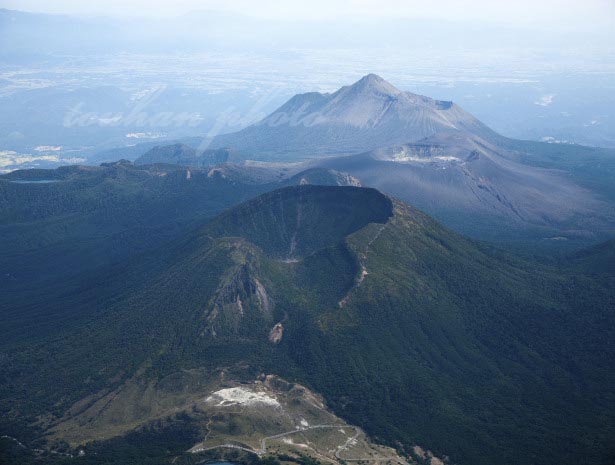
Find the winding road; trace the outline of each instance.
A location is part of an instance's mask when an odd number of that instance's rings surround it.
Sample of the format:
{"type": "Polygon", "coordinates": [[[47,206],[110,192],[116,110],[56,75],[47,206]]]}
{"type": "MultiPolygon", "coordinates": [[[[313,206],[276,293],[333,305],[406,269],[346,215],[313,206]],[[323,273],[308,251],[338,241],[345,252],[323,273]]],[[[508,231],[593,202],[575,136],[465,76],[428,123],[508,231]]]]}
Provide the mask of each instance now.
{"type": "Polygon", "coordinates": [[[375,457],[357,458],[344,458],[340,456],[342,452],[348,449],[357,439],[362,432],[358,427],[340,424],[324,424],[298,428],[293,430],[262,438],[260,442],[260,449],[255,449],[234,444],[222,444],[204,448],[192,449],[190,453],[198,453],[221,448],[225,448],[242,450],[260,456],[266,454],[267,448],[267,441],[278,439],[294,434],[317,429],[327,429],[332,428],[353,429],[356,433],[346,440],[345,443],[337,447],[334,455],[336,459],[348,462],[371,461],[390,461],[402,463],[392,457],[374,458],[375,457]]]}
{"type": "Polygon", "coordinates": [[[200,448],[191,450],[192,453],[197,453],[220,448],[230,448],[243,450],[260,456],[265,454],[267,447],[266,443],[269,440],[279,439],[286,436],[315,429],[336,428],[351,428],[355,429],[355,435],[346,442],[343,446],[339,446],[338,449],[346,446],[352,439],[356,439],[360,433],[358,428],[337,424],[327,424],[323,425],[317,425],[299,428],[289,431],[262,438],[260,442],[261,446],[259,450],[233,444],[223,444],[204,448],[200,448]]]}

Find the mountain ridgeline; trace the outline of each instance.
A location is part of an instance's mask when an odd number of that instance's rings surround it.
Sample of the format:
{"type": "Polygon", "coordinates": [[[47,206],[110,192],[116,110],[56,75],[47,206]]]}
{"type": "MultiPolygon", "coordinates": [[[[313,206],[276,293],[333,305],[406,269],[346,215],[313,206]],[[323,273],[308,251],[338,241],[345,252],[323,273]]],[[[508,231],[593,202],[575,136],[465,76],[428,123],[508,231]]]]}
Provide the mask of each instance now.
{"type": "Polygon", "coordinates": [[[157,146],[151,149],[136,159],[135,164],[141,165],[158,164],[156,163],[183,165],[197,167],[206,167],[228,162],[233,160],[233,152],[225,148],[214,150],[199,150],[182,143],[177,144],[157,146]]]}
{"type": "MultiPolygon", "coordinates": [[[[309,93],[296,96],[258,124],[215,138],[206,150],[203,139],[126,149],[126,155],[137,159],[82,166],[17,171],[0,176],[0,413],[0,460],[8,463],[186,465],[224,459],[247,465],[346,463],[437,464],[440,456],[448,465],[572,464],[612,465],[615,454],[615,244],[597,240],[615,236],[615,164],[612,152],[592,148],[509,140],[495,133],[457,105],[401,91],[374,74],[329,94],[309,93]],[[458,235],[458,231],[531,252],[574,249],[570,257],[534,262],[458,235]]],[[[103,153],[104,160],[123,151],[103,153]]]]}
{"type": "Polygon", "coordinates": [[[268,193],[229,211],[221,215],[209,228],[213,235],[228,235],[241,237],[258,246],[266,253],[273,257],[292,259],[309,255],[328,246],[335,245],[349,235],[371,223],[385,223],[392,214],[391,200],[379,192],[372,189],[360,189],[352,188],[342,189],[308,186],[298,188],[289,188],[268,193]]]}
{"type": "Polygon", "coordinates": [[[612,180],[615,173],[615,153],[611,150],[602,150],[583,147],[511,140],[496,133],[457,105],[402,91],[378,76],[370,74],[351,85],[326,94],[312,92],[295,96],[263,120],[235,133],[217,136],[210,144],[211,149],[232,150],[235,160],[246,159],[293,163],[301,162],[306,166],[334,169],[352,175],[365,186],[379,189],[417,206],[459,232],[477,239],[517,245],[534,243],[534,250],[545,246],[553,238],[562,238],[554,246],[578,248],[615,236],[615,193],[612,180]]]}
{"type": "MultiPolygon", "coordinates": [[[[199,406],[216,392],[256,380],[263,372],[298,382],[323,395],[331,411],[406,455],[419,443],[459,464],[485,465],[519,463],[549,464],[606,463],[615,445],[615,409],[614,382],[615,295],[607,280],[594,279],[576,266],[555,268],[523,261],[461,237],[412,207],[370,188],[298,185],[268,192],[233,208],[158,248],[101,270],[92,270],[60,297],[52,325],[47,325],[46,302],[31,303],[18,314],[2,313],[3,326],[27,320],[18,337],[2,340],[1,427],[10,437],[18,434],[85,449],[84,463],[96,463],[92,451],[110,450],[117,441],[166,421],[180,422],[192,431],[184,450],[209,440],[212,421],[222,425],[213,432],[241,445],[237,431],[244,431],[239,414],[202,415],[199,406]],[[35,334],[27,329],[40,325],[46,329],[35,334]]],[[[178,461],[196,458],[191,452],[173,452],[178,461]]],[[[157,448],[165,443],[157,437],[157,448]]]]}
{"type": "MultiPolygon", "coordinates": [[[[306,184],[357,185],[356,179],[344,174],[317,168],[289,173],[284,171],[228,164],[209,168],[187,167],[167,164],[137,165],[125,160],[96,167],[84,166],[65,167],[54,170],[23,170],[0,176],[0,226],[3,246],[0,250],[0,288],[0,306],[18,312],[44,302],[44,310],[50,318],[29,329],[39,331],[45,326],[54,324],[52,315],[64,305],[61,295],[78,284],[84,275],[127,260],[136,255],[151,251],[179,237],[229,208],[262,193],[290,185],[306,184]]],[[[14,320],[4,325],[4,338],[18,337],[24,327],[23,321],[14,320]]]]}
{"type": "Polygon", "coordinates": [[[462,131],[486,138],[495,138],[496,134],[471,115],[452,102],[441,101],[399,90],[377,75],[369,74],[351,86],[346,86],[331,94],[309,93],[297,95],[259,123],[232,134],[218,136],[212,141],[211,148],[231,147],[245,158],[257,159],[298,160],[326,155],[357,153],[390,145],[413,142],[440,132],[462,131]]]}
{"type": "Polygon", "coordinates": [[[440,101],[402,91],[378,76],[371,74],[331,94],[309,93],[297,95],[263,120],[240,131],[215,137],[206,148],[204,140],[193,141],[193,146],[182,144],[155,147],[137,159],[136,164],[167,163],[195,167],[211,167],[221,162],[228,171],[233,164],[259,172],[279,170],[283,165],[289,173],[317,169],[333,170],[352,176],[364,186],[376,188],[420,208],[455,230],[476,239],[489,241],[540,254],[547,254],[554,250],[576,250],[615,236],[615,194],[613,179],[615,175],[615,153],[611,150],[568,145],[511,140],[496,133],[452,102],[440,101]]]}
{"type": "Polygon", "coordinates": [[[530,166],[519,162],[519,155],[478,138],[464,134],[440,134],[415,143],[388,147],[356,155],[326,158],[312,162],[313,166],[346,172],[361,180],[362,185],[376,188],[402,199],[427,212],[457,231],[475,238],[502,243],[533,239],[543,243],[552,237],[563,237],[573,243],[587,244],[593,240],[609,238],[614,234],[615,211],[602,192],[590,190],[573,182],[561,172],[530,166]]]}

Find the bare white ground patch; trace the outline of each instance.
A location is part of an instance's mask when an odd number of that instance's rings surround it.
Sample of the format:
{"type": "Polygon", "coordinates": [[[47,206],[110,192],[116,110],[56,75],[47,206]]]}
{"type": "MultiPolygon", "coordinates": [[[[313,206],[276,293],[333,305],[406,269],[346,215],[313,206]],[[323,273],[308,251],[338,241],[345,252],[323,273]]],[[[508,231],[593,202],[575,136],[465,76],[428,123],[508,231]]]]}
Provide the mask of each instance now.
{"type": "Polygon", "coordinates": [[[421,163],[446,162],[459,162],[463,161],[459,158],[454,156],[438,156],[426,157],[406,156],[398,154],[394,156],[393,161],[401,163],[405,162],[412,163],[410,162],[421,163]]]}
{"type": "Polygon", "coordinates": [[[426,453],[425,450],[421,447],[417,445],[416,444],[413,448],[414,454],[423,459],[427,458],[426,457],[426,453]]]}
{"type": "Polygon", "coordinates": [[[284,437],[286,438],[282,438],[282,442],[288,445],[292,445],[297,446],[303,448],[309,448],[309,445],[304,443],[295,443],[292,438],[290,438],[284,437]]]}
{"type": "Polygon", "coordinates": [[[274,397],[270,396],[263,392],[255,392],[242,387],[235,387],[233,388],[228,388],[217,391],[205,399],[205,402],[219,406],[245,405],[249,406],[262,405],[273,407],[280,407],[279,403],[274,397]]]}
{"type": "Polygon", "coordinates": [[[282,340],[284,328],[282,324],[283,323],[277,323],[271,330],[268,338],[269,342],[274,343],[272,344],[277,344],[282,340]]]}

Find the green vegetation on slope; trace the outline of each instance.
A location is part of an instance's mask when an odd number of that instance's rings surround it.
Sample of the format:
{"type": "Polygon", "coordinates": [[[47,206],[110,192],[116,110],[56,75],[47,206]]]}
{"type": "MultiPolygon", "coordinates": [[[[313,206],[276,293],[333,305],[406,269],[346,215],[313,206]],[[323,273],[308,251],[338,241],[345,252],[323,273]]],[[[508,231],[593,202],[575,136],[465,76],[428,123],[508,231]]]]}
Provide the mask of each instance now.
{"type": "MultiPolygon", "coordinates": [[[[298,187],[267,194],[222,215],[183,238],[106,271],[87,275],[76,288],[61,295],[52,326],[44,333],[29,337],[27,330],[2,342],[0,407],[4,421],[0,427],[9,434],[40,416],[42,430],[56,427],[94,398],[134,386],[145,394],[152,389],[170,397],[178,393],[160,384],[174,374],[198,371],[208,378],[228,369],[228,376],[250,380],[263,371],[298,380],[323,395],[337,414],[384,442],[408,447],[420,443],[460,464],[559,464],[600,463],[605,460],[615,438],[615,346],[615,296],[611,287],[574,269],[558,269],[526,262],[475,244],[447,230],[418,211],[370,189],[298,187]],[[298,226],[296,260],[281,260],[298,226]],[[284,333],[277,345],[269,342],[269,330],[280,321],[284,333]],[[347,212],[349,221],[334,221],[338,212],[347,212]]],[[[120,395],[107,408],[125,412],[126,420],[146,424],[157,413],[153,405],[124,403],[120,395]]],[[[33,304],[27,323],[35,327],[47,317],[40,305],[33,304]]],[[[16,328],[25,318],[10,311],[2,317],[16,328]]]]}

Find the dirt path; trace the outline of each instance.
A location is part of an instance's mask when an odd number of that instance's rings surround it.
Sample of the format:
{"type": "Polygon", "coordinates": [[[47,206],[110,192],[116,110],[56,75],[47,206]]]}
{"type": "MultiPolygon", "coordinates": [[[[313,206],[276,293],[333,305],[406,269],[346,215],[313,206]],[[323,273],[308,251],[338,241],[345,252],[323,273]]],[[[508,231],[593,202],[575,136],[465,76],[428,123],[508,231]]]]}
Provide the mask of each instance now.
{"type": "Polygon", "coordinates": [[[220,448],[229,448],[242,450],[261,456],[265,454],[267,449],[267,441],[272,440],[279,439],[284,437],[290,435],[316,429],[335,428],[352,428],[356,431],[355,436],[347,441],[344,445],[337,447],[343,447],[353,439],[356,439],[360,433],[359,428],[338,424],[331,424],[327,425],[316,425],[297,429],[262,438],[260,442],[260,448],[255,450],[250,448],[233,444],[222,444],[205,448],[200,448],[191,450],[191,453],[197,453],[220,448]]]}
{"type": "Polygon", "coordinates": [[[369,273],[362,260],[366,260],[368,251],[370,247],[373,243],[380,235],[386,226],[385,222],[378,230],[374,236],[370,239],[365,248],[364,252],[360,254],[359,263],[361,270],[360,275],[356,278],[355,283],[348,291],[342,300],[338,301],[338,305],[341,309],[347,304],[350,299],[353,292],[356,288],[360,287],[365,278],[369,273]]]}

